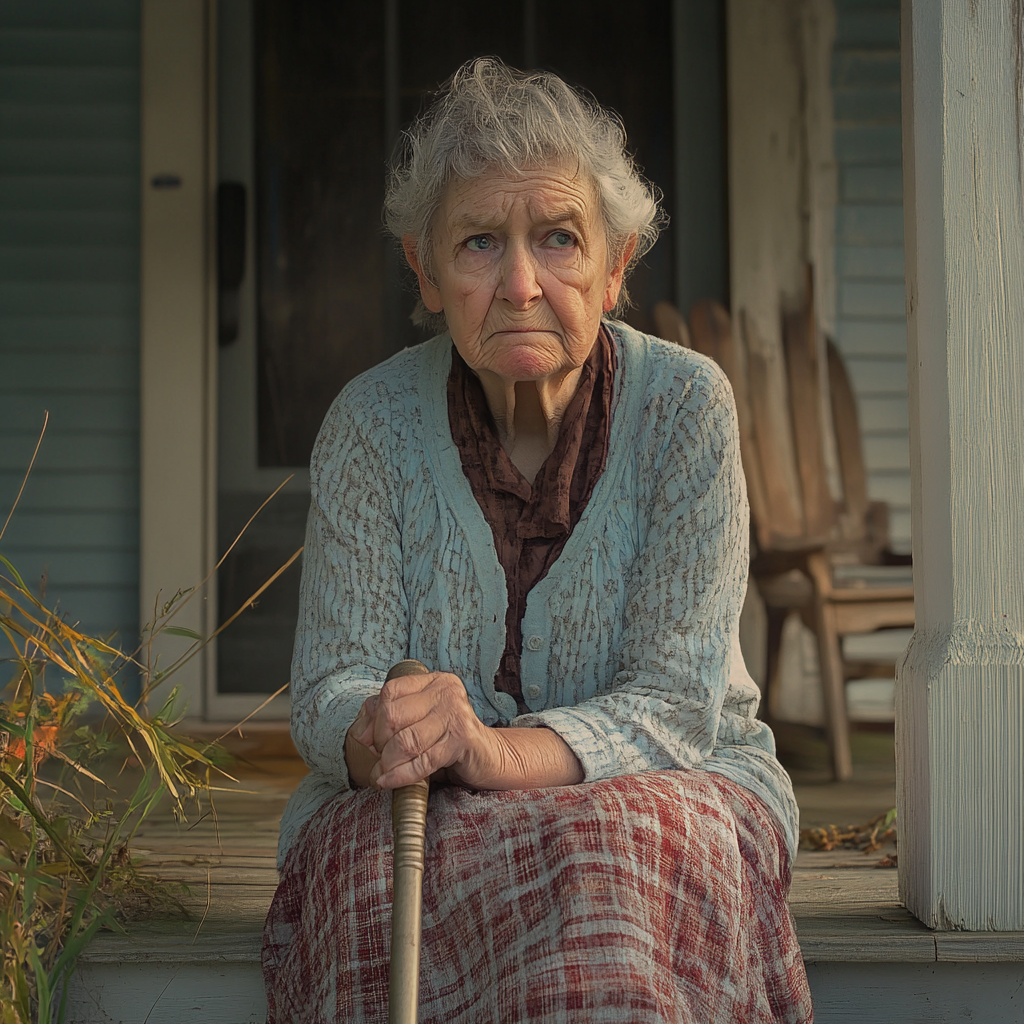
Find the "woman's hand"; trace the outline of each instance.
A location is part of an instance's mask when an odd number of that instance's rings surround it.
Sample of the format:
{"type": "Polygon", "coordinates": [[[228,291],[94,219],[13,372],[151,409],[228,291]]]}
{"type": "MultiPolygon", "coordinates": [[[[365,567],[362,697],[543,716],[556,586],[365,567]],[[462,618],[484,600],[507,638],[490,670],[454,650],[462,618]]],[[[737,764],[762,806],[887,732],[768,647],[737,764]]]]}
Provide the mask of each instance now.
{"type": "Polygon", "coordinates": [[[475,715],[461,680],[448,672],[397,677],[385,683],[378,695],[367,700],[350,730],[349,736],[377,756],[365,783],[393,789],[428,777],[447,768],[450,781],[472,786],[488,775],[487,763],[494,755],[491,733],[475,715]]]}
{"type": "Polygon", "coordinates": [[[478,720],[460,678],[447,672],[404,676],[386,682],[377,696],[367,699],[346,737],[346,758],[354,785],[375,785],[387,789],[407,785],[443,771],[447,781],[470,788],[500,790],[572,784],[582,781],[583,772],[573,752],[554,732],[546,729],[491,729],[478,720]]]}

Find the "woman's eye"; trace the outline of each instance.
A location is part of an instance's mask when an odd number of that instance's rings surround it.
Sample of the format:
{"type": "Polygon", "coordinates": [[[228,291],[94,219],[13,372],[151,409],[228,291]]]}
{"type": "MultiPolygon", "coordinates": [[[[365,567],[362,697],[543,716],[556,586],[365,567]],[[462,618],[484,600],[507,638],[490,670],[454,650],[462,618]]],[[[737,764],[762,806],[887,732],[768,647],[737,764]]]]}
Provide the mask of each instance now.
{"type": "Polygon", "coordinates": [[[547,237],[547,243],[556,248],[567,248],[572,247],[575,243],[575,238],[571,233],[563,231],[555,231],[547,237]]]}
{"type": "Polygon", "coordinates": [[[481,252],[488,251],[492,246],[492,240],[487,236],[475,236],[466,241],[466,246],[470,251],[477,252],[481,252]]]}

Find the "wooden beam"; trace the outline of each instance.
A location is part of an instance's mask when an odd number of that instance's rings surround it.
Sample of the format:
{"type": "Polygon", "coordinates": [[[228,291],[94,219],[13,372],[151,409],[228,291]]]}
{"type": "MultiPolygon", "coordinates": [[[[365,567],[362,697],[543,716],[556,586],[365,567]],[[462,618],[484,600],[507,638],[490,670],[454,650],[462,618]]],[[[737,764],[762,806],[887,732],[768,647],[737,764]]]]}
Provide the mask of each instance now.
{"type": "MultiPolygon", "coordinates": [[[[209,291],[207,69],[207,3],[203,0],[142,0],[141,45],[142,74],[140,448],[140,622],[152,620],[157,594],[161,604],[200,582],[210,565],[207,505],[212,471],[210,456],[210,376],[208,346],[209,291]]],[[[204,658],[196,657],[173,678],[192,714],[202,714],[204,658]]],[[[173,622],[203,634],[209,628],[202,595],[197,595],[173,622]]],[[[153,645],[164,667],[187,649],[189,640],[167,636],[153,645]]]]}
{"type": "Polygon", "coordinates": [[[774,515],[784,533],[802,533],[799,478],[790,430],[788,395],[781,329],[783,311],[801,308],[806,287],[805,175],[800,0],[727,0],[727,42],[731,311],[734,325],[744,333],[747,347],[758,366],[749,372],[752,410],[772,439],[773,468],[763,463],[774,515]]]}
{"type": "Polygon", "coordinates": [[[1024,532],[1024,211],[1022,168],[1022,0],[904,0],[902,11],[905,223],[907,268],[911,453],[916,632],[896,672],[900,892],[909,909],[933,929],[1024,930],[1024,532]]]}

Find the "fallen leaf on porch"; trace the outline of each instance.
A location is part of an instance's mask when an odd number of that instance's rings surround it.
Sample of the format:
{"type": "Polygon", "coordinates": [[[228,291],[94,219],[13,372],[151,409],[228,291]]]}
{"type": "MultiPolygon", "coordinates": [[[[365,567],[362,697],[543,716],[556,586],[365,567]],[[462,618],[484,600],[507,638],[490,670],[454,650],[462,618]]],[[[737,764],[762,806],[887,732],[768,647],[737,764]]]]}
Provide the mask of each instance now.
{"type": "Polygon", "coordinates": [[[896,821],[896,809],[894,808],[880,814],[863,824],[842,826],[832,825],[821,827],[802,829],[800,833],[800,848],[823,851],[831,851],[837,849],[859,850],[867,854],[877,851],[890,842],[895,843],[897,838],[896,821]]]}

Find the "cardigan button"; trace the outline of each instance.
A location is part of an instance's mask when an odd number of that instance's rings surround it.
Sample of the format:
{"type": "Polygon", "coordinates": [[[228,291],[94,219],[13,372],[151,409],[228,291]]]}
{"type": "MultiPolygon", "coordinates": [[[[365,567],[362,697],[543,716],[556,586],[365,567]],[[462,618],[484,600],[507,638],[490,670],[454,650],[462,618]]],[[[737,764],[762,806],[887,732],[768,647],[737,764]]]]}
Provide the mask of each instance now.
{"type": "Polygon", "coordinates": [[[541,689],[538,685],[534,684],[527,687],[527,696],[534,699],[540,696],[541,689]]]}
{"type": "Polygon", "coordinates": [[[537,635],[533,635],[528,638],[526,646],[531,651],[539,651],[543,646],[543,638],[537,635]]]}

